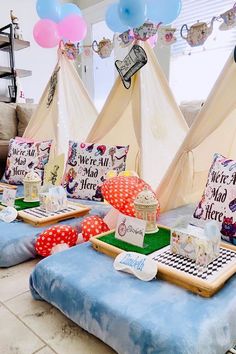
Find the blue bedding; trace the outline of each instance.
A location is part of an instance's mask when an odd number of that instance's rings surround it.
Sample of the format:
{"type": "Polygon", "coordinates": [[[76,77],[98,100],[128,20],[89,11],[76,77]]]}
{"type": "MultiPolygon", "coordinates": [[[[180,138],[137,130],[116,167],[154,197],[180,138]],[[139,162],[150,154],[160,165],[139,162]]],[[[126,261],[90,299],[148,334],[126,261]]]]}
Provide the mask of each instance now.
{"type": "MultiPolygon", "coordinates": [[[[37,228],[29,224],[17,220],[9,224],[0,221],[0,267],[9,267],[23,262],[32,258],[36,257],[35,247],[34,249],[35,240],[40,233],[44,230],[50,226],[40,227],[42,228],[37,227],[37,228]]],[[[67,220],[59,223],[62,224],[68,224],[73,226],[77,228],[80,233],[80,223],[83,219],[85,217],[89,215],[98,215],[102,217],[107,213],[110,208],[108,204],[97,202],[78,200],[79,203],[88,205],[91,209],[90,213],[80,218],[75,218],[67,220]]],[[[22,185],[18,187],[17,195],[19,196],[23,195],[22,185]]],[[[72,200],[74,202],[76,201],[72,200]]]]}
{"type": "Polygon", "coordinates": [[[161,280],[154,280],[148,283],[140,281],[131,275],[115,271],[112,265],[112,259],[93,250],[90,244],[86,243],[75,247],[47,258],[37,264],[30,278],[30,286],[33,297],[38,300],[45,300],[56,307],[77,324],[109,345],[120,354],[223,354],[235,344],[236,334],[236,276],[232,277],[227,283],[223,289],[210,299],[200,297],[161,280]]]}

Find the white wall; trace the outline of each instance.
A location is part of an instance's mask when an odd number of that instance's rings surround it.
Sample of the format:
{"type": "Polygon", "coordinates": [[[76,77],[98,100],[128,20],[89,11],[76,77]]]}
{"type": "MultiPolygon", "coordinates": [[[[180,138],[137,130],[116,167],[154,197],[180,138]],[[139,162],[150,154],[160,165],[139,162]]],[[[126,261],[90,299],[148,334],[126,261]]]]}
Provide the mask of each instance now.
{"type": "Polygon", "coordinates": [[[84,9],[88,7],[92,6],[104,0],[79,0],[75,1],[77,0],[73,1],[76,2],[78,6],[82,9],[84,9]]]}
{"type": "MultiPolygon", "coordinates": [[[[18,68],[32,70],[33,75],[30,77],[21,79],[22,86],[25,92],[26,97],[34,99],[34,102],[38,102],[54,68],[57,56],[57,48],[49,49],[44,49],[37,45],[33,38],[33,29],[34,25],[39,19],[39,18],[36,12],[36,0],[2,0],[0,4],[0,21],[1,27],[10,23],[10,10],[12,9],[14,13],[19,19],[19,23],[22,30],[24,39],[31,42],[31,47],[15,52],[16,66],[18,68]]],[[[0,66],[5,61],[4,54],[0,51],[0,66]]]]}

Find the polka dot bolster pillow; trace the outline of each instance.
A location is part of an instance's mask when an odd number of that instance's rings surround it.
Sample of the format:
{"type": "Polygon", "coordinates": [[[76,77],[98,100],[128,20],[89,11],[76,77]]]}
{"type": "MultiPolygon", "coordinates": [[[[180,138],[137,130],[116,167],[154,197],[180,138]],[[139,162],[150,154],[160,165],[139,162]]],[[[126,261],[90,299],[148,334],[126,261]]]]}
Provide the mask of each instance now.
{"type": "Polygon", "coordinates": [[[101,192],[101,187],[106,178],[107,171],[114,170],[118,172],[118,173],[125,170],[126,166],[126,160],[129,147],[127,146],[110,146],[99,144],[93,144],[70,141],[69,144],[69,152],[64,179],[64,185],[68,196],[74,198],[98,201],[103,201],[103,196],[101,192]]]}
{"type": "MultiPolygon", "coordinates": [[[[102,187],[102,192],[106,201],[116,209],[122,213],[126,215],[134,217],[135,216],[134,201],[138,194],[146,188],[152,191],[152,188],[143,180],[138,177],[134,176],[127,177],[125,176],[119,176],[111,178],[105,181],[102,187]]],[[[158,204],[157,213],[158,218],[160,211],[160,207],[158,204]]]]}
{"type": "Polygon", "coordinates": [[[40,255],[44,257],[48,256],[60,249],[57,247],[60,245],[68,246],[63,248],[65,249],[75,245],[77,240],[78,234],[76,230],[70,226],[68,225],[61,225],[59,226],[53,226],[41,233],[36,240],[35,246],[36,252],[40,255]]]}
{"type": "Polygon", "coordinates": [[[20,138],[16,138],[10,140],[7,159],[5,172],[3,178],[4,182],[11,184],[23,184],[23,180],[27,173],[31,171],[35,172],[39,175],[43,183],[44,167],[48,163],[51,146],[52,141],[43,141],[39,142],[28,139],[20,138]]]}
{"type": "Polygon", "coordinates": [[[200,220],[208,221],[209,220],[215,220],[219,225],[223,239],[236,245],[236,160],[228,159],[219,154],[215,154],[214,157],[213,162],[210,168],[204,193],[193,215],[194,223],[198,225],[200,220]]]}

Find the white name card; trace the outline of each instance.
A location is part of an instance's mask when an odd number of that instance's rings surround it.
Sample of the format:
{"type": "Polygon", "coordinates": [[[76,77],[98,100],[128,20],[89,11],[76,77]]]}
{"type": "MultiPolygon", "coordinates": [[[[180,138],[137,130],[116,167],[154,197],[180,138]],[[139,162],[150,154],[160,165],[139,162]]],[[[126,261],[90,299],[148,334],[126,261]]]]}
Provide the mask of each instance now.
{"type": "Polygon", "coordinates": [[[142,247],[143,249],[144,244],[144,240],[146,225],[146,221],[121,214],[118,217],[117,225],[116,227],[115,238],[136,246],[142,247]]]}

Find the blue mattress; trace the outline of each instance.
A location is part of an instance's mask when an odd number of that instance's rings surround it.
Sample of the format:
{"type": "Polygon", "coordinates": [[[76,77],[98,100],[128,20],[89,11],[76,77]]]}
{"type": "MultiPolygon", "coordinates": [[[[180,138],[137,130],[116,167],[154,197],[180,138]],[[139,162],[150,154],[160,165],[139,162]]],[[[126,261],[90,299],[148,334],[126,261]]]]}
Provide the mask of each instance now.
{"type": "Polygon", "coordinates": [[[86,243],[75,247],[47,258],[38,263],[30,277],[30,286],[33,297],[38,300],[45,300],[56,307],[68,317],[84,329],[99,338],[121,354],[223,354],[235,344],[236,336],[236,276],[232,277],[221,291],[209,299],[200,297],[161,280],[154,280],[148,283],[140,281],[131,275],[115,271],[112,266],[113,260],[108,257],[93,250],[90,244],[86,243]]]}
{"type": "MultiPolygon", "coordinates": [[[[37,227],[37,228],[29,224],[17,220],[9,224],[0,221],[0,267],[9,267],[23,262],[32,258],[36,257],[35,247],[34,249],[35,240],[40,233],[44,230],[50,226],[40,227],[42,228],[37,227]]],[[[79,203],[88,205],[91,209],[90,213],[84,216],[93,215],[98,215],[102,217],[107,213],[110,207],[106,204],[98,202],[78,200],[79,203]]],[[[67,220],[59,223],[62,224],[66,224],[71,225],[77,228],[80,233],[80,224],[84,217],[79,218],[75,218],[67,220]]],[[[19,196],[23,195],[22,191],[22,186],[18,187],[17,195],[19,196]]],[[[72,200],[74,202],[76,201],[72,200]]]]}

